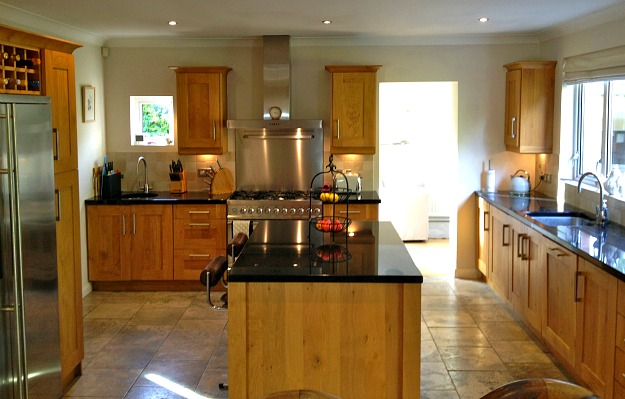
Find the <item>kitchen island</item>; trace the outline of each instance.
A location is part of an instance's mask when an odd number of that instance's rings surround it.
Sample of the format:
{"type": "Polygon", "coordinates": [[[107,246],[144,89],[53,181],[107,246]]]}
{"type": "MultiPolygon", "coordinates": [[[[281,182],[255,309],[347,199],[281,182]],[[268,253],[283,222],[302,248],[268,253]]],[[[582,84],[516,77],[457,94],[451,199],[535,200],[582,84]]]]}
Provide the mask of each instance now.
{"type": "Polygon", "coordinates": [[[390,222],[353,222],[346,233],[321,233],[309,221],[261,221],[229,274],[229,398],[261,398],[278,391],[297,389],[320,390],[346,399],[387,398],[418,398],[420,389],[420,328],[422,276],[390,222]]]}

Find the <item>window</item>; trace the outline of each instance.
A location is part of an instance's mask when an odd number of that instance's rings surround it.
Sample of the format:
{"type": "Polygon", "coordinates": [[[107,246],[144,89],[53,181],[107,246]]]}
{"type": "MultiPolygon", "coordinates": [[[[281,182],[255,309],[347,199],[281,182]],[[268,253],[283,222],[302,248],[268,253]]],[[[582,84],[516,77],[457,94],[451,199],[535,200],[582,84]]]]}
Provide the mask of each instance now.
{"type": "Polygon", "coordinates": [[[625,170],[625,80],[606,80],[580,83],[573,85],[573,110],[572,114],[574,134],[573,151],[573,177],[577,178],[582,174],[589,171],[606,175],[617,165],[621,171],[625,170]]]}
{"type": "Polygon", "coordinates": [[[168,146],[174,144],[174,127],[173,96],[130,96],[131,145],[142,146],[168,146]]]}

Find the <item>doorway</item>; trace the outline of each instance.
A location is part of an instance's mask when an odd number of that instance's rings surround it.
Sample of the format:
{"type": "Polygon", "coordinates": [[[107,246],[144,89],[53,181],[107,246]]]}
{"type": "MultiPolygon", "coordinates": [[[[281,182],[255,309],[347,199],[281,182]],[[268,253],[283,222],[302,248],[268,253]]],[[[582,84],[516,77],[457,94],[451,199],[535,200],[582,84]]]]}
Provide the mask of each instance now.
{"type": "Polygon", "coordinates": [[[430,240],[449,240],[449,246],[455,267],[457,205],[455,193],[458,178],[457,113],[458,82],[384,82],[379,85],[379,179],[378,185],[382,201],[380,205],[380,220],[391,220],[403,241],[426,243],[430,240]]]}

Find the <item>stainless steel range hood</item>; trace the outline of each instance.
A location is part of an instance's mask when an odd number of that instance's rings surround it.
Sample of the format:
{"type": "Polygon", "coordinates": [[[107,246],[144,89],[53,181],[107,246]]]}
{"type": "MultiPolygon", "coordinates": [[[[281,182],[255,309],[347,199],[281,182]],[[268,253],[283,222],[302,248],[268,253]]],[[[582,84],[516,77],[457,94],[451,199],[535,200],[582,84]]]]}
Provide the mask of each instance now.
{"type": "Polygon", "coordinates": [[[290,36],[281,36],[263,36],[263,119],[241,120],[227,120],[228,129],[262,131],[294,131],[298,129],[311,130],[322,130],[322,120],[299,120],[291,119],[291,103],[290,99],[291,89],[290,36]],[[281,115],[276,119],[272,119],[269,110],[274,107],[281,109],[281,115]]]}

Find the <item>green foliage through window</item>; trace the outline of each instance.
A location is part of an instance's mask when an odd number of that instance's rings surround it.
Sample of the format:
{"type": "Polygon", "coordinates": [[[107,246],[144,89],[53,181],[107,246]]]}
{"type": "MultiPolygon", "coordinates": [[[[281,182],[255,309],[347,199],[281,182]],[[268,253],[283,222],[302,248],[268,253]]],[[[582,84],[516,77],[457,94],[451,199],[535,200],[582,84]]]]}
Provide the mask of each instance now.
{"type": "Polygon", "coordinates": [[[168,135],[170,130],[169,117],[169,109],[158,104],[142,104],[142,129],[144,133],[149,133],[161,136],[168,135]]]}

